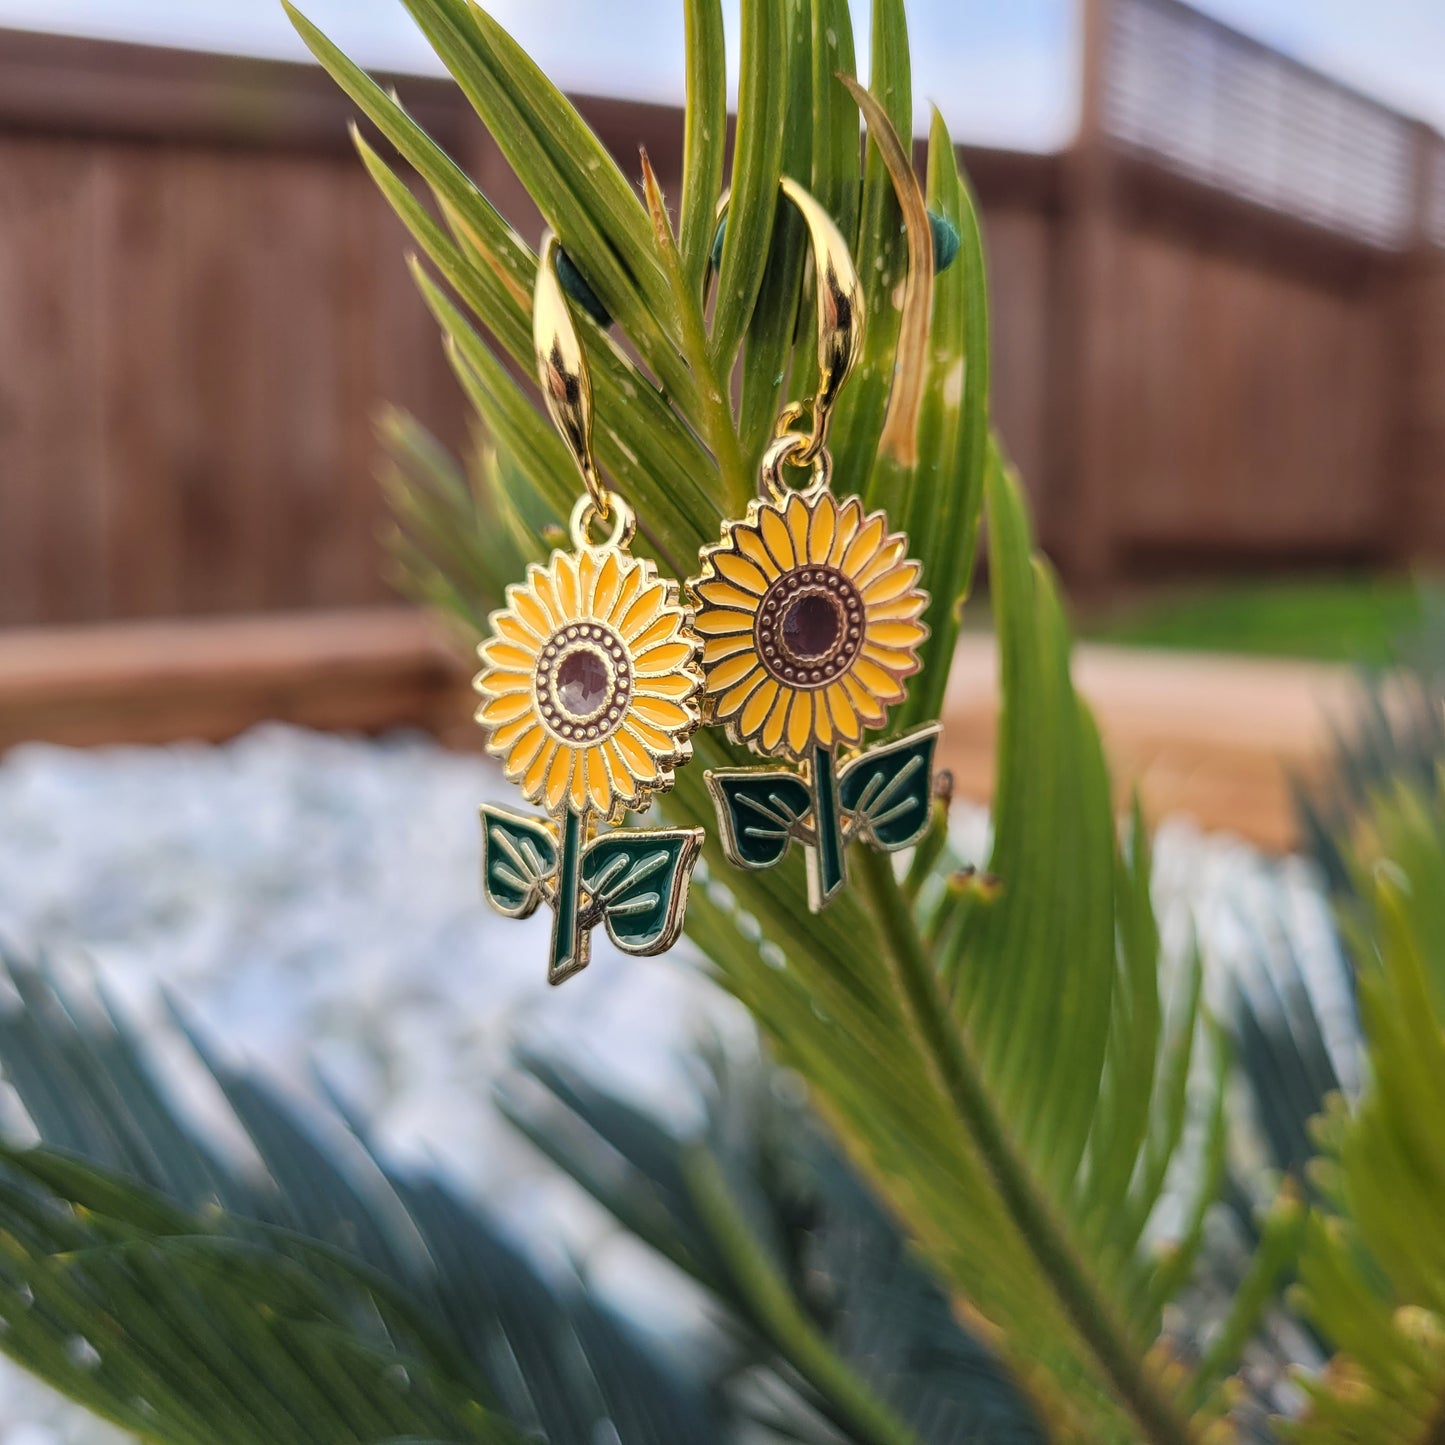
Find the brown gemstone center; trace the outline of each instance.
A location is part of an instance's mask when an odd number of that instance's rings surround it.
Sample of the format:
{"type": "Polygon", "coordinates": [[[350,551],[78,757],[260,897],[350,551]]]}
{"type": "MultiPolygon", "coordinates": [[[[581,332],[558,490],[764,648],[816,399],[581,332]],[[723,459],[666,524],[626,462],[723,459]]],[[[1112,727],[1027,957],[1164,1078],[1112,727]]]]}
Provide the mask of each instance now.
{"type": "Polygon", "coordinates": [[[542,649],[536,674],[536,695],[541,719],[559,739],[574,746],[584,746],[608,738],[620,727],[633,693],[633,677],[627,648],[611,629],[599,623],[571,623],[557,632],[542,649]]]}
{"type": "Polygon", "coordinates": [[[770,586],[760,605],[753,633],[762,663],[775,679],[792,687],[811,689],[828,685],[848,671],[862,650],[865,619],[862,597],[853,581],[836,568],[817,566],[789,569],[770,586]]]}
{"type": "Polygon", "coordinates": [[[824,593],[803,593],[789,604],[782,616],[782,640],[786,650],[800,660],[823,659],[832,652],[843,632],[843,608],[835,597],[824,593]]]}
{"type": "Polygon", "coordinates": [[[600,655],[589,648],[579,648],[566,654],[558,665],[555,687],[557,699],[563,710],[576,718],[586,718],[595,713],[607,695],[609,679],[608,668],[600,655]]]}

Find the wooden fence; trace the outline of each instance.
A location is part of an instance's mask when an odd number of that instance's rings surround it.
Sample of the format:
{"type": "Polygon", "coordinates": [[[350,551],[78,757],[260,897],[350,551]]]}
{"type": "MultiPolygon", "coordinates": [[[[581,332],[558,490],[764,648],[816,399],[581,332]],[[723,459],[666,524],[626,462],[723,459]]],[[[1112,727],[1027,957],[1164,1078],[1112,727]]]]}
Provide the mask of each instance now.
{"type": "MultiPolygon", "coordinates": [[[[358,165],[344,134],[349,107],[316,69],[0,32],[0,625],[361,605],[381,599],[372,417],[383,400],[410,408],[453,445],[465,437],[464,407],[400,259],[406,241],[358,165]]],[[[1163,0],[1095,0],[1090,9],[1085,118],[1079,144],[1060,157],[964,151],[981,199],[990,253],[998,427],[1033,490],[1044,542],[1079,584],[1101,586],[1184,562],[1220,568],[1256,559],[1398,561],[1423,548],[1445,556],[1445,153],[1434,135],[1163,0]],[[1208,49],[1210,84],[1177,120],[1192,47],[1208,49]],[[1260,120],[1265,95],[1281,117],[1316,116],[1314,133],[1260,120]]],[[[403,79],[405,100],[529,235],[536,219],[459,96],[439,82],[403,79]]],[[[587,100],[585,114],[630,169],[642,142],[675,196],[682,123],[670,108],[587,100]]]]}

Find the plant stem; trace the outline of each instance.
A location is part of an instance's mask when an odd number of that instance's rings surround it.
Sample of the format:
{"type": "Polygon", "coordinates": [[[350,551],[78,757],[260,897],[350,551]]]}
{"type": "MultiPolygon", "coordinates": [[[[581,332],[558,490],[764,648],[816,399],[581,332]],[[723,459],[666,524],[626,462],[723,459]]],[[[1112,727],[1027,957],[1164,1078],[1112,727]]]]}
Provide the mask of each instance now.
{"type": "Polygon", "coordinates": [[[696,380],[703,413],[699,430],[716,458],[732,515],[741,512],[752,494],[752,485],[745,474],[741,444],[732,413],[730,397],[711,355],[700,300],[688,283],[659,187],[644,149],[642,159],[647,206],[653,221],[656,243],[679,314],[683,357],[696,380]]]}
{"type": "Polygon", "coordinates": [[[1115,1394],[1153,1445],[1192,1445],[1194,1437],[1189,1424],[1149,1378],[1122,1325],[1116,1319],[1010,1141],[971,1057],[949,1018],[932,964],[924,951],[914,920],[899,888],[887,856],[864,849],[860,861],[864,885],[876,911],[882,944],[919,1040],[1033,1257],[1052,1284],[1062,1307],[1113,1387],[1115,1394]]]}
{"type": "Polygon", "coordinates": [[[561,854],[557,877],[549,982],[558,984],[588,965],[590,952],[590,934],[580,926],[579,909],[580,879],[584,827],[582,816],[568,808],[562,819],[561,854]]]}
{"type": "Polygon", "coordinates": [[[866,1387],[799,1308],[796,1299],[758,1243],[733,1198],[717,1161],[705,1149],[693,1148],[684,1158],[684,1169],[693,1198],[711,1236],[723,1251],[735,1283],[746,1301],[756,1327],[818,1393],[820,1410],[859,1445],[919,1445],[918,1436],[866,1387]]]}

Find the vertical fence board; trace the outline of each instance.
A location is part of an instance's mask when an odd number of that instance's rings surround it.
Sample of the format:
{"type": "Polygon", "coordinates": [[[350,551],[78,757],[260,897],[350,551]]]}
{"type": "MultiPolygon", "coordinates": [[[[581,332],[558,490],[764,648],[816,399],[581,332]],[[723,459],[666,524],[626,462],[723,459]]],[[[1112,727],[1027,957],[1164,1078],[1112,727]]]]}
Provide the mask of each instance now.
{"type": "MultiPolygon", "coordinates": [[[[403,263],[408,240],[358,165],[344,135],[349,106],[317,69],[13,34],[0,42],[0,625],[360,604],[384,600],[374,417],[385,402],[413,411],[454,450],[468,444],[467,410],[403,263]]],[[[1213,151],[1190,170],[1147,142],[1151,26],[1199,28],[1221,67],[1240,46],[1254,72],[1277,61],[1166,0],[1090,0],[1083,134],[1063,158],[965,151],[981,203],[989,252],[996,426],[1034,495],[1043,540],[1075,584],[1106,586],[1190,551],[1214,569],[1258,557],[1392,559],[1445,544],[1445,266],[1445,199],[1416,197],[1421,236],[1407,253],[1365,232],[1395,214],[1397,178],[1384,175],[1350,225],[1287,212],[1288,186],[1250,198],[1250,168],[1213,151]]],[[[407,79],[406,101],[533,240],[536,214],[455,90],[436,82],[407,79]]],[[[668,108],[586,100],[581,105],[631,176],[644,143],[675,194],[681,115],[668,108]]],[[[1381,155],[1394,153],[1397,117],[1347,96],[1381,155]]],[[[1421,131],[1421,176],[1445,196],[1439,137],[1421,131]]],[[[1280,61],[1303,94],[1333,84],[1280,61]]]]}

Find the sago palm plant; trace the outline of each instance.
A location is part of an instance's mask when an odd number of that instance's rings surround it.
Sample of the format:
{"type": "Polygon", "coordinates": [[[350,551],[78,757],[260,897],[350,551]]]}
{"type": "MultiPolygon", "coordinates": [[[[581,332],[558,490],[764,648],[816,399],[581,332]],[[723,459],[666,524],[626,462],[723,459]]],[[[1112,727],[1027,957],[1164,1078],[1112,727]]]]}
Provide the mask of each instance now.
{"type": "MultiPolygon", "coordinates": [[[[1258,1320],[1294,1267],[1306,1216],[1292,1187],[1258,1221],[1259,1252],[1204,1342],[1179,1323],[1226,1171],[1224,1030],[1204,1015],[1197,958],[1162,982],[1146,837],[1137,820],[1120,841],[1097,730],[1070,686],[1068,637],[1052,575],[1034,555],[1021,493],[989,431],[988,329],[979,221],[944,123],[934,117],[923,186],[912,171],[908,40],[900,0],[875,0],[868,88],[858,85],[847,0],[743,0],[739,110],[730,145],[721,6],[689,0],[683,194],[664,198],[643,156],[634,184],[564,98],[487,13],[465,0],[404,0],[564,247],[595,390],[599,461],[647,523],[645,547],[676,577],[747,503],[779,410],[804,392],[814,360],[804,229],[777,201],[781,175],[805,183],[847,236],[867,287],[867,347],[834,421],[835,488],[883,507],[910,534],[932,595],[924,669],[892,723],[898,731],[938,717],[984,518],[1003,683],[992,847],[986,875],[960,869],[947,841],[945,801],[906,871],[860,851],[853,892],[813,917],[797,860],[772,873],[733,872],[710,841],[687,921],[695,953],[755,1017],[773,1062],[747,1078],[716,1062],[706,1129],[682,1140],[556,1061],[529,1059],[503,1101],[512,1119],[618,1219],[704,1291],[716,1326],[703,1350],[661,1349],[572,1278],[547,1273],[439,1179],[393,1168],[367,1148],[360,1121],[303,1121],[252,1080],[213,1066],[253,1157],[239,1165],[194,1140],[122,1026],[16,968],[24,1006],[5,1021],[0,1050],[44,1146],[6,1152],[0,1188],[0,1348],[137,1434],[161,1442],[622,1440],[623,1445],[742,1440],[1190,1442],[1256,1430],[1235,1374],[1258,1320]],[[815,1119],[780,1101],[771,1069],[802,1081],[815,1119]]],[[[404,418],[390,421],[398,558],[407,584],[474,635],[522,564],[544,555],[577,490],[571,460],[528,390],[535,253],[403,107],[293,10],[300,34],[396,154],[357,134],[360,157],[417,242],[414,272],[486,439],[470,480],[404,418]]],[[[1363,1350],[1391,1321],[1391,1284],[1435,1267],[1362,1213],[1359,1246],[1311,1216],[1303,1288],[1327,1334],[1347,1287],[1377,1301],[1349,1383],[1389,1406],[1395,1374],[1363,1350]]],[[[1391,1418],[1415,1422],[1445,1359],[1430,1293],[1407,1320],[1411,1394],[1391,1418]]],[[[666,802],[677,821],[713,825],[701,767],[690,767],[666,802]]],[[[1428,1434],[1364,1435],[1320,1405],[1314,1439],[1429,1439],[1428,1434]]],[[[1344,1140],[1337,1175],[1359,1182],[1372,1165],[1344,1140]]],[[[740,760],[710,731],[695,740],[704,763],[740,760]]]]}

